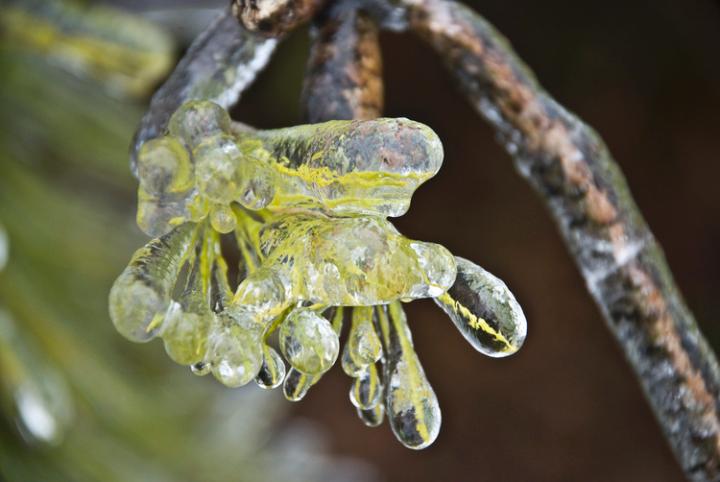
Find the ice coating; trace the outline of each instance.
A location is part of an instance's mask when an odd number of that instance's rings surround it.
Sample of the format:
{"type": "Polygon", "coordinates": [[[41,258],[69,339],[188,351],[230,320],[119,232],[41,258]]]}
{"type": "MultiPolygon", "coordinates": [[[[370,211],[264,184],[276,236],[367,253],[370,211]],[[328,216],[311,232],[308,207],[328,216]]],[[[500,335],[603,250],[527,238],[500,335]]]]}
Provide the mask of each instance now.
{"type": "Polygon", "coordinates": [[[138,223],[145,232],[159,237],[137,252],[111,291],[111,314],[119,331],[132,340],[145,341],[159,333],[171,358],[201,376],[210,373],[227,387],[240,387],[252,381],[265,390],[281,387],[286,399],[299,402],[341,356],[342,370],[353,379],[348,397],[364,425],[380,426],[386,414],[394,434],[403,445],[418,450],[435,441],[442,421],[438,401],[418,359],[401,302],[433,297],[477,351],[493,357],[505,356],[517,350],[525,337],[526,321],[512,294],[500,280],[437,244],[406,238],[386,218],[404,213],[416,188],[436,173],[442,163],[442,146],[431,129],[406,119],[377,119],[373,121],[338,121],[259,132],[232,122],[224,109],[208,101],[190,101],[175,112],[164,135],[145,143],[139,151],[137,168],[140,177],[138,223]],[[342,351],[339,338],[345,313],[351,310],[351,326],[342,351]],[[237,268],[227,265],[225,247],[234,244],[237,268]],[[279,351],[271,346],[277,336],[279,351]]]}
{"type": "Polygon", "coordinates": [[[177,302],[173,301],[167,312],[159,335],[163,339],[166,351],[175,362],[184,365],[192,365],[201,361],[205,358],[207,347],[207,340],[210,329],[216,323],[215,314],[210,307],[212,266],[219,251],[217,236],[211,232],[203,232],[200,240],[196,247],[196,252],[189,262],[189,269],[184,288],[177,302]]]}
{"type": "MultiPolygon", "coordinates": [[[[212,205],[227,206],[234,201],[252,211],[267,207],[272,211],[291,209],[315,210],[334,215],[361,215],[398,216],[406,213],[414,190],[437,173],[442,163],[443,154],[442,145],[436,134],[428,127],[407,119],[379,119],[367,121],[337,121],[272,130],[257,131],[234,128],[226,111],[212,102],[195,100],[184,103],[170,118],[167,133],[162,137],[149,140],[139,149],[137,162],[140,181],[138,223],[149,235],[159,235],[186,221],[198,221],[208,215],[212,205]]],[[[227,210],[215,215],[220,232],[228,232],[233,228],[227,210]]]]}
{"type": "Polygon", "coordinates": [[[386,387],[385,408],[393,433],[402,444],[411,449],[422,449],[433,443],[439,433],[441,422],[441,413],[437,398],[425,375],[413,347],[411,336],[403,309],[398,302],[389,305],[387,309],[378,309],[378,322],[382,336],[385,352],[384,378],[386,387]]]}
{"type": "Polygon", "coordinates": [[[415,189],[436,174],[441,167],[443,156],[442,144],[436,134],[428,127],[410,120],[382,118],[370,121],[337,121],[245,134],[252,139],[260,139],[270,156],[274,169],[279,173],[275,199],[270,203],[270,208],[281,209],[289,205],[339,214],[362,214],[398,217],[406,212],[415,189]]]}
{"type": "Polygon", "coordinates": [[[522,345],[526,336],[527,328],[526,320],[521,308],[507,286],[499,279],[482,268],[465,259],[457,257],[457,278],[454,285],[445,293],[434,300],[448,315],[465,338],[477,351],[492,357],[503,357],[515,353],[522,345]]]}
{"type": "Polygon", "coordinates": [[[266,257],[264,264],[274,271],[275,278],[287,278],[292,288],[291,300],[305,300],[330,305],[355,306],[369,306],[386,303],[399,299],[409,300],[431,296],[436,291],[445,292],[455,279],[455,261],[448,251],[440,245],[411,241],[404,237],[385,219],[369,217],[338,218],[329,223],[325,218],[302,215],[288,215],[264,228],[261,234],[261,247],[266,257]],[[443,269],[427,265],[426,256],[434,256],[445,264],[443,269]],[[422,256],[410,245],[424,245],[422,256]]]}
{"type": "Polygon", "coordinates": [[[110,293],[109,304],[111,318],[118,332],[132,341],[141,342],[150,340],[157,334],[170,303],[170,296],[185,258],[189,253],[196,230],[196,225],[186,224],[164,236],[153,240],[135,252],[128,266],[114,283],[110,293]]]}

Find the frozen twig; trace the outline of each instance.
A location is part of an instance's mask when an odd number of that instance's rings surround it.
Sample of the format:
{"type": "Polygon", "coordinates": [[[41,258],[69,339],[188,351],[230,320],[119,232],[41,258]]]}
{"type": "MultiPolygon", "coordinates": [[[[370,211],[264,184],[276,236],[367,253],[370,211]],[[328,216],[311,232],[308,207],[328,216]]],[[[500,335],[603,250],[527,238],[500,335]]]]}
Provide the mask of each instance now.
{"type": "Polygon", "coordinates": [[[135,135],[131,149],[131,166],[134,173],[136,169],[137,151],[144,142],[162,134],[172,113],[186,101],[194,99],[210,100],[227,109],[235,104],[244,90],[248,87],[270,59],[278,40],[273,38],[265,38],[244,29],[227,10],[219,16],[195,41],[169,78],[154,95],[135,135]]]}
{"type": "Polygon", "coordinates": [[[533,75],[512,50],[507,41],[479,15],[461,4],[447,0],[402,0],[401,4],[407,7],[409,26],[438,52],[474,107],[494,126],[520,172],[533,186],[547,204],[594,297],[638,377],[670,444],[690,480],[720,480],[720,427],[718,397],[720,389],[720,373],[715,355],[704,338],[675,285],[663,254],[633,200],[620,170],[603,143],[593,130],[561,106],[540,87],[533,75]]]}

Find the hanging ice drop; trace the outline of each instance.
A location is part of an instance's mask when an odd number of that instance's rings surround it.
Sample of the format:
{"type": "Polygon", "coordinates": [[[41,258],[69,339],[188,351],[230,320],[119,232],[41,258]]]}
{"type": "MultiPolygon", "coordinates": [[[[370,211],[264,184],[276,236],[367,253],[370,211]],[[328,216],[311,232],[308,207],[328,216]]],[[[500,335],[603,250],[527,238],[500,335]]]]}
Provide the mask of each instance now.
{"type": "Polygon", "coordinates": [[[303,373],[296,369],[291,367],[284,381],[283,388],[283,393],[286,399],[293,402],[302,400],[308,392],[309,388],[321,378],[321,375],[310,375],[303,373]]]}
{"type": "Polygon", "coordinates": [[[348,356],[353,360],[356,365],[363,367],[371,364],[379,360],[382,355],[382,348],[380,340],[373,325],[373,307],[357,307],[353,309],[351,330],[345,348],[348,352],[348,356]]]}
{"type": "Polygon", "coordinates": [[[245,385],[257,376],[261,368],[263,360],[261,333],[257,324],[242,316],[230,316],[226,311],[218,316],[219,323],[215,330],[211,332],[209,340],[208,355],[212,368],[212,372],[218,381],[229,387],[237,387],[245,385]]]}
{"type": "Polygon", "coordinates": [[[392,430],[399,441],[409,449],[422,449],[433,443],[439,433],[441,422],[441,413],[437,398],[425,375],[415,352],[404,312],[399,302],[393,302],[385,309],[378,310],[378,322],[382,335],[385,353],[384,380],[386,387],[385,407],[392,430]]]}
{"type": "Polygon", "coordinates": [[[109,302],[110,316],[118,332],[132,341],[141,342],[150,340],[157,334],[169,305],[171,292],[175,284],[181,267],[192,245],[197,229],[196,225],[189,223],[178,227],[169,233],[150,242],[135,252],[128,266],[114,283],[110,293],[109,302]]]}
{"type": "Polygon", "coordinates": [[[279,333],[280,347],[283,354],[291,365],[304,373],[312,375],[325,373],[335,362],[339,352],[339,339],[332,326],[328,320],[309,309],[297,308],[290,313],[281,324],[279,333]]]}
{"type": "Polygon", "coordinates": [[[365,368],[362,372],[354,381],[350,391],[350,399],[352,404],[357,408],[365,410],[373,408],[381,401],[383,388],[381,379],[375,364],[371,364],[365,368]]]}
{"type": "Polygon", "coordinates": [[[456,281],[448,291],[435,299],[436,303],[445,311],[465,338],[477,351],[492,357],[503,357],[515,353],[523,344],[527,330],[526,320],[521,308],[507,286],[499,279],[482,268],[463,258],[456,257],[458,271],[456,281]]]}
{"type": "Polygon", "coordinates": [[[263,362],[260,370],[255,380],[258,386],[265,389],[273,389],[281,385],[286,375],[286,367],[280,355],[271,347],[267,345],[263,345],[263,362]]]}

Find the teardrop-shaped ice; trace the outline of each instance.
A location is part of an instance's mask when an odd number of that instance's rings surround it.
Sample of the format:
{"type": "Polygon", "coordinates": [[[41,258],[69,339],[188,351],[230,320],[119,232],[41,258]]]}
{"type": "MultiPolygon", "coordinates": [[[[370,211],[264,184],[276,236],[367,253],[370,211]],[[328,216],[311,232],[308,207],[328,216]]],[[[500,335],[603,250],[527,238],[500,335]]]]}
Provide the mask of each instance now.
{"type": "Polygon", "coordinates": [[[381,425],[384,417],[385,411],[384,407],[382,403],[378,403],[375,407],[365,410],[356,407],[356,409],[358,416],[365,425],[369,427],[376,427],[381,425]]]}
{"type": "Polygon", "coordinates": [[[218,315],[220,325],[210,334],[209,343],[209,358],[212,365],[212,373],[220,382],[229,387],[237,387],[245,385],[257,376],[261,368],[263,359],[261,333],[259,325],[247,315],[242,313],[236,313],[230,314],[226,311],[218,315]]]}
{"type": "Polygon", "coordinates": [[[357,364],[351,356],[348,343],[346,342],[341,358],[341,365],[342,369],[348,376],[353,377],[358,377],[363,371],[365,367],[357,364]]]}
{"type": "Polygon", "coordinates": [[[422,449],[433,443],[439,433],[441,422],[441,414],[437,398],[425,375],[415,352],[404,312],[399,302],[394,302],[386,309],[378,309],[378,321],[382,334],[385,353],[384,380],[386,387],[385,407],[392,430],[399,441],[409,449],[422,449]]]}
{"type": "Polygon", "coordinates": [[[381,401],[383,388],[379,373],[374,363],[365,368],[361,374],[354,381],[350,391],[350,399],[352,404],[356,407],[360,409],[366,410],[374,407],[381,401]]]}
{"type": "Polygon", "coordinates": [[[196,224],[188,223],[176,228],[168,234],[153,240],[135,252],[128,266],[114,283],[109,296],[109,309],[111,318],[118,332],[132,341],[143,342],[150,340],[157,334],[169,306],[171,292],[176,283],[179,272],[191,248],[197,228],[196,224]]]}
{"type": "Polygon", "coordinates": [[[281,385],[286,375],[286,368],[284,362],[279,354],[271,347],[267,345],[263,345],[263,362],[260,371],[255,379],[256,383],[263,389],[273,389],[281,385]]]}
{"type": "Polygon", "coordinates": [[[284,356],[293,367],[305,373],[313,375],[323,373],[332,367],[338,357],[339,349],[339,339],[330,322],[310,309],[299,308],[292,311],[281,324],[279,332],[280,347],[284,356]]]}
{"type": "Polygon", "coordinates": [[[445,293],[435,298],[435,302],[445,311],[465,338],[477,351],[492,357],[503,357],[515,353],[522,345],[526,336],[527,324],[523,311],[504,282],[482,268],[463,258],[456,257],[458,272],[454,285],[445,293]]]}
{"type": "Polygon", "coordinates": [[[348,352],[348,356],[354,361],[356,365],[363,367],[375,363],[382,355],[382,348],[380,340],[373,325],[373,307],[354,307],[352,314],[352,323],[350,332],[345,348],[348,352]]]}
{"type": "Polygon", "coordinates": [[[204,376],[210,373],[211,369],[211,364],[205,361],[201,361],[194,364],[190,366],[191,372],[195,375],[200,376],[204,376]]]}
{"type": "Polygon", "coordinates": [[[315,384],[321,377],[321,375],[310,375],[303,373],[296,369],[291,367],[287,374],[283,384],[283,394],[287,400],[295,402],[303,399],[311,386],[315,384]]]}

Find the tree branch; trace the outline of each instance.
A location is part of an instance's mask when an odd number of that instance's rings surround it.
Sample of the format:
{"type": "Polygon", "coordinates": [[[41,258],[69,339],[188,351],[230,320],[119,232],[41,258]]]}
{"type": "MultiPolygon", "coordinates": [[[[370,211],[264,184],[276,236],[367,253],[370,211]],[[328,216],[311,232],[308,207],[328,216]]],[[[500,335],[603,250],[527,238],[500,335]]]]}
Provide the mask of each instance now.
{"type": "Polygon", "coordinates": [[[595,132],[562,107],[539,86],[533,75],[512,50],[507,41],[487,22],[467,7],[449,0],[399,0],[408,10],[409,26],[439,53],[471,103],[495,128],[522,176],[528,180],[547,204],[592,294],[639,379],[669,442],[690,480],[720,480],[720,428],[718,396],[720,392],[720,373],[715,355],[704,338],[675,285],[663,254],[635,204],[619,168],[595,132]]]}
{"type": "Polygon", "coordinates": [[[168,121],[173,112],[186,101],[194,99],[210,100],[227,109],[236,103],[242,93],[251,83],[268,62],[277,44],[278,39],[264,37],[245,30],[228,10],[219,16],[193,43],[186,54],[166,81],[153,96],[148,110],[143,117],[133,140],[131,150],[131,170],[136,174],[136,155],[141,145],[147,140],[161,135],[167,126],[168,121]]]}
{"type": "Polygon", "coordinates": [[[365,120],[380,117],[384,99],[382,79],[382,65],[377,26],[367,14],[358,8],[357,2],[351,0],[332,4],[320,13],[315,20],[311,34],[313,38],[303,90],[302,103],[306,119],[310,124],[333,119],[354,119],[365,120]]]}

